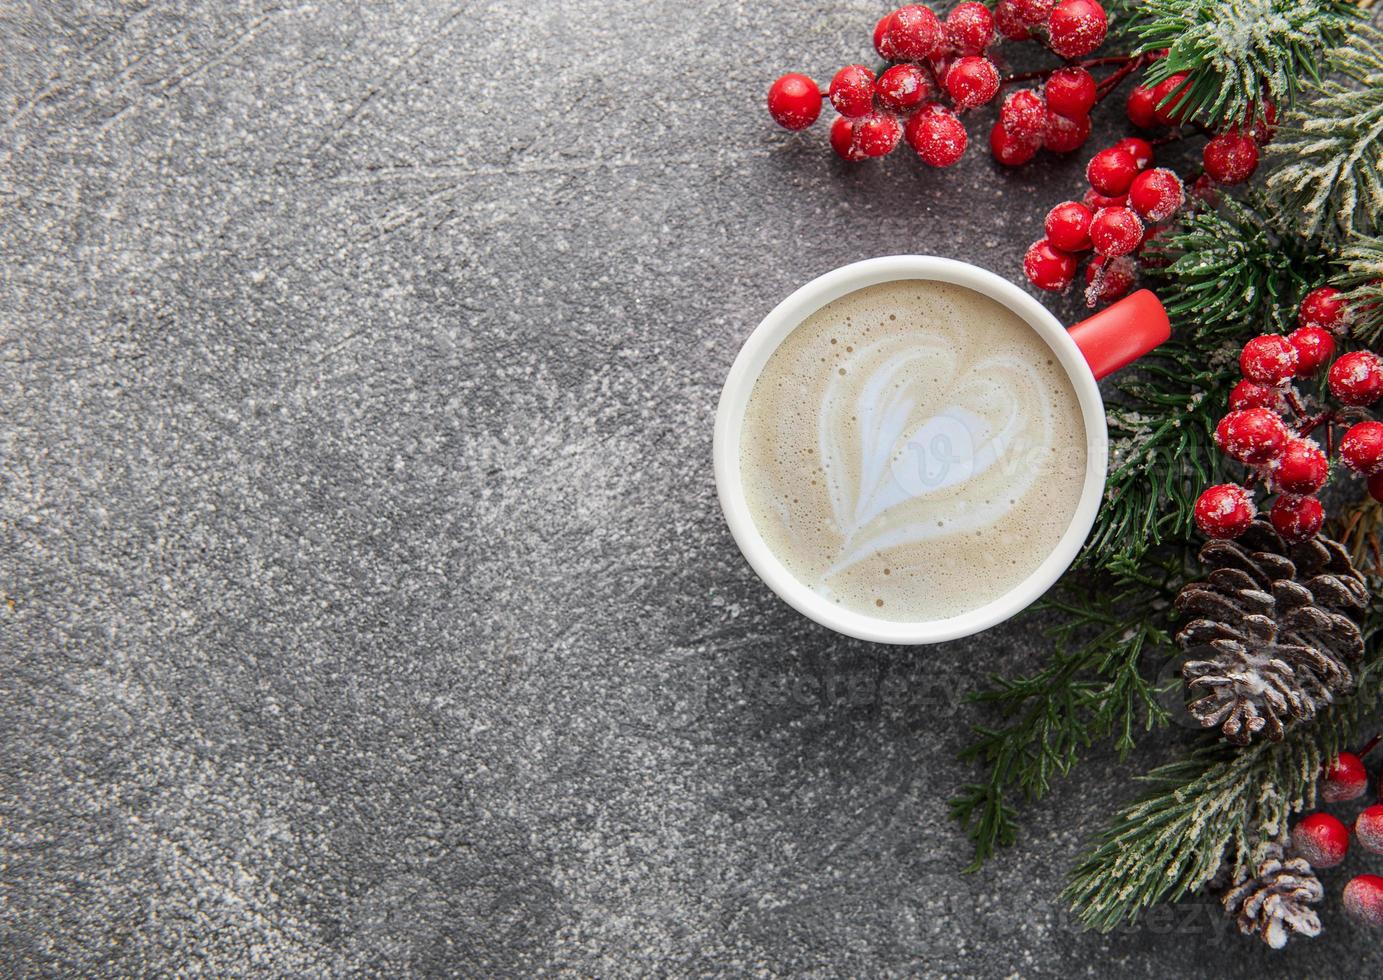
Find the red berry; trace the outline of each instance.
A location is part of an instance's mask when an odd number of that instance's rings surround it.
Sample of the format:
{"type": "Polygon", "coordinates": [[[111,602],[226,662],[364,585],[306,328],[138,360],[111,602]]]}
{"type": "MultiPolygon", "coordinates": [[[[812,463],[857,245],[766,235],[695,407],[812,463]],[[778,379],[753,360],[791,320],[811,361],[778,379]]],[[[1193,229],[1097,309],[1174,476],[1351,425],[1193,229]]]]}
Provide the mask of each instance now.
{"type": "Polygon", "coordinates": [[[1046,291],[1059,292],[1069,287],[1074,278],[1077,265],[1076,256],[1056,248],[1045,238],[1033,243],[1026,252],[1024,259],[1024,272],[1031,283],[1038,288],[1046,291]]]}
{"type": "Polygon", "coordinates": [[[1031,34],[1014,0],[999,0],[994,11],[995,24],[999,33],[1005,38],[1011,40],[1027,40],[1031,34]]]}
{"type": "Polygon", "coordinates": [[[1362,874],[1354,878],[1346,884],[1342,894],[1342,903],[1347,913],[1355,920],[1365,925],[1374,926],[1383,925],[1383,877],[1371,874],[1362,874]]]}
{"type": "Polygon", "coordinates": [[[1355,424],[1347,431],[1340,443],[1340,456],[1345,465],[1355,472],[1370,476],[1383,471],[1383,423],[1375,421],[1364,421],[1355,424]]]}
{"type": "Polygon", "coordinates": [[[858,143],[855,122],[843,116],[838,116],[833,122],[830,132],[830,142],[832,147],[839,156],[847,161],[854,162],[865,159],[866,155],[858,143]]]}
{"type": "MultiPolygon", "coordinates": [[[[1328,803],[1344,802],[1355,799],[1364,794],[1368,784],[1368,774],[1360,757],[1354,753],[1340,752],[1325,768],[1322,774],[1321,798],[1328,803]]],[[[1379,807],[1380,815],[1383,815],[1383,807],[1379,807]]]]}
{"type": "Polygon", "coordinates": [[[908,119],[905,129],[905,137],[923,161],[933,166],[942,167],[951,166],[961,158],[967,145],[967,135],[963,125],[952,111],[936,103],[930,103],[908,119]]]}
{"type": "Polygon", "coordinates": [[[916,5],[907,5],[896,10],[891,16],[884,42],[891,50],[893,58],[898,60],[917,61],[926,58],[933,53],[939,43],[945,42],[945,34],[935,13],[927,7],[916,5]]]}
{"type": "Polygon", "coordinates": [[[1152,145],[1147,141],[1137,137],[1127,137],[1118,141],[1115,146],[1128,150],[1134,157],[1139,170],[1146,168],[1152,161],[1154,157],[1154,150],[1152,145]]]}
{"type": "Polygon", "coordinates": [[[1320,530],[1324,522],[1324,511],[1321,503],[1315,496],[1299,496],[1284,494],[1278,496],[1270,511],[1270,520],[1276,530],[1288,542],[1295,543],[1307,540],[1315,536],[1320,530]]]}
{"type": "Polygon", "coordinates": [[[782,76],[775,81],[770,88],[767,99],[769,112],[778,124],[790,130],[801,130],[811,125],[819,116],[822,99],[817,83],[807,76],[799,73],[790,73],[782,76]]]}
{"type": "Polygon", "coordinates": [[[1126,113],[1130,121],[1137,127],[1141,129],[1151,129],[1159,123],[1155,113],[1156,99],[1152,88],[1144,86],[1136,86],[1130,94],[1126,102],[1126,113]]]}
{"type": "Polygon", "coordinates": [[[994,40],[994,17],[984,4],[976,2],[964,2],[952,9],[945,19],[945,32],[952,46],[962,55],[980,55],[994,40]]]}
{"type": "Polygon", "coordinates": [[[1328,330],[1316,326],[1303,326],[1288,335],[1288,340],[1297,352],[1297,377],[1307,377],[1314,375],[1334,356],[1336,348],[1335,340],[1328,330]]]}
{"type": "Polygon", "coordinates": [[[1045,99],[1052,111],[1069,119],[1088,115],[1096,102],[1096,81],[1087,69],[1072,66],[1057,69],[1049,76],[1044,88],[1045,99]]]}
{"type": "Polygon", "coordinates": [[[1369,495],[1376,501],[1383,502],[1383,472],[1367,478],[1367,487],[1369,495]]]}
{"type": "Polygon", "coordinates": [[[886,60],[895,60],[891,43],[888,38],[887,33],[892,17],[892,13],[887,13],[877,21],[873,34],[873,44],[877,53],[886,60]]]}
{"type": "Polygon", "coordinates": [[[1256,509],[1252,497],[1245,488],[1237,484],[1228,483],[1211,487],[1201,493],[1194,506],[1193,515],[1198,528],[1208,537],[1219,539],[1235,538],[1244,532],[1254,520],[1256,509]]]}
{"type": "Polygon", "coordinates": [[[1266,386],[1245,379],[1238,382],[1232,390],[1229,397],[1229,408],[1234,411],[1248,408],[1265,408],[1276,411],[1282,408],[1284,402],[1281,392],[1274,387],[1266,386]]]}
{"type": "Polygon", "coordinates": [[[989,102],[998,92],[1000,80],[998,70],[990,60],[977,56],[965,56],[955,62],[945,76],[945,86],[957,110],[971,109],[989,102]]]}
{"type": "Polygon", "coordinates": [[[1128,292],[1136,278],[1136,264],[1131,256],[1122,256],[1108,260],[1102,255],[1097,255],[1086,265],[1085,280],[1087,287],[1087,301],[1092,307],[1097,302],[1107,302],[1120,298],[1128,292]]]}
{"type": "Polygon", "coordinates": [[[1349,324],[1349,309],[1339,290],[1330,286],[1322,286],[1311,291],[1303,298],[1299,311],[1299,323],[1303,326],[1315,326],[1340,334],[1349,324]]]}
{"type": "MultiPolygon", "coordinates": [[[[1368,807],[1359,814],[1355,821],[1354,832],[1361,846],[1371,853],[1383,854],[1383,805],[1377,804],[1368,807]]],[[[1358,793],[1340,798],[1345,800],[1354,798],[1363,793],[1367,784],[1367,776],[1365,772],[1358,793]]],[[[1362,763],[1360,767],[1362,773],[1362,763]]]]}
{"type": "Polygon", "coordinates": [[[1269,143],[1275,134],[1275,125],[1277,117],[1277,109],[1274,103],[1265,98],[1262,115],[1253,121],[1253,135],[1256,141],[1262,144],[1269,143]]]}
{"type": "Polygon", "coordinates": [[[880,157],[892,152],[898,143],[901,135],[901,128],[895,117],[887,113],[877,112],[856,122],[855,138],[861,151],[868,157],[880,157]]]}
{"type": "Polygon", "coordinates": [[[1259,156],[1258,146],[1251,136],[1241,133],[1237,127],[1231,127],[1209,140],[1203,149],[1203,163],[1206,173],[1221,184],[1237,184],[1246,181],[1257,168],[1259,156]]]}
{"type": "Polygon", "coordinates": [[[1265,334],[1254,338],[1245,343],[1240,355],[1239,364],[1243,376],[1260,384],[1279,386],[1286,384],[1295,375],[1298,365],[1298,356],[1295,348],[1285,336],[1265,334]]]}
{"type": "Polygon", "coordinates": [[[873,101],[875,76],[868,68],[858,65],[849,65],[839,70],[833,78],[829,86],[829,97],[832,104],[840,115],[849,118],[860,118],[870,113],[873,109],[873,101]]]}
{"type": "Polygon", "coordinates": [[[1090,135],[1091,122],[1088,116],[1083,116],[1076,119],[1070,119],[1049,111],[1047,117],[1044,139],[1044,146],[1053,152],[1060,153],[1071,152],[1083,145],[1090,135]]]}
{"type": "Polygon", "coordinates": [[[1154,168],[1138,174],[1133,180],[1129,189],[1129,204],[1141,217],[1150,222],[1160,222],[1172,216],[1183,205],[1185,196],[1182,182],[1174,172],[1165,168],[1154,168]]]}
{"type": "Polygon", "coordinates": [[[1120,195],[1112,197],[1108,197],[1100,194],[1092,188],[1085,192],[1082,198],[1082,203],[1093,212],[1109,207],[1121,207],[1127,204],[1127,195],[1120,195]]]}
{"type": "Polygon", "coordinates": [[[1094,250],[1103,255],[1112,256],[1124,255],[1133,252],[1142,242],[1144,226],[1136,213],[1127,207],[1116,206],[1103,208],[1096,212],[1090,225],[1090,235],[1094,250]]]}
{"type": "Polygon", "coordinates": [[[1089,182],[1094,189],[1102,194],[1111,196],[1126,193],[1138,171],[1134,156],[1124,148],[1110,147],[1096,152],[1087,165],[1086,175],[1089,182]]]}
{"type": "Polygon", "coordinates": [[[1187,74],[1183,72],[1174,74],[1155,85],[1152,90],[1154,108],[1153,112],[1155,120],[1163,126],[1181,122],[1182,106],[1187,94],[1184,90],[1173,96],[1173,92],[1188,78],[1187,74]]]}
{"type": "Polygon", "coordinates": [[[880,104],[885,108],[898,112],[907,112],[924,102],[931,93],[931,87],[925,72],[914,64],[899,64],[888,68],[877,80],[875,88],[880,104]]]}
{"type": "Polygon", "coordinates": [[[1298,822],[1291,832],[1291,845],[1296,854],[1306,859],[1316,869],[1336,866],[1344,860],[1348,849],[1348,831],[1339,819],[1329,813],[1317,812],[1308,815],[1298,822]]]}
{"type": "Polygon", "coordinates": [[[1037,26],[1047,21],[1057,4],[1057,0],[1012,0],[1014,7],[1024,23],[1030,26],[1037,26]]]}
{"type": "Polygon", "coordinates": [[[1330,368],[1327,376],[1329,388],[1333,396],[1346,405],[1359,406],[1369,405],[1383,395],[1383,364],[1378,356],[1370,351],[1361,350],[1348,353],[1338,358],[1330,368]]]}
{"type": "Polygon", "coordinates": [[[1325,454],[1315,442],[1301,437],[1289,440],[1279,457],[1270,464],[1273,486],[1283,493],[1298,494],[1312,494],[1319,490],[1327,481],[1329,473],[1329,463],[1325,454]]]}
{"type": "Polygon", "coordinates": [[[996,122],[990,132],[990,143],[991,153],[998,162],[1006,166],[1018,166],[1028,162],[1034,157],[1041,146],[1040,140],[1023,140],[1014,136],[1006,130],[1001,122],[996,122]]]}
{"type": "Polygon", "coordinates": [[[1230,412],[1219,421],[1215,433],[1215,443],[1226,455],[1248,465],[1256,466],[1268,463],[1282,453],[1290,437],[1289,433],[1280,416],[1270,410],[1262,408],[1251,408],[1230,412]]]}
{"type": "Polygon", "coordinates": [[[1107,17],[1103,6],[1096,0],[1061,0],[1047,20],[1048,44],[1053,51],[1063,58],[1070,59],[1084,56],[1099,47],[1105,39],[1107,28],[1107,17]]]}
{"type": "Polygon", "coordinates": [[[1087,250],[1091,247],[1089,229],[1092,218],[1092,211],[1083,205],[1072,200],[1057,205],[1048,212],[1045,221],[1046,238],[1056,247],[1066,252],[1077,252],[1087,250]]]}
{"type": "Polygon", "coordinates": [[[1041,97],[1033,90],[1021,90],[1012,93],[1005,99],[1000,112],[999,120],[1006,131],[1015,138],[1025,142],[1037,141],[1040,145],[1047,123],[1047,108],[1041,97]]]}

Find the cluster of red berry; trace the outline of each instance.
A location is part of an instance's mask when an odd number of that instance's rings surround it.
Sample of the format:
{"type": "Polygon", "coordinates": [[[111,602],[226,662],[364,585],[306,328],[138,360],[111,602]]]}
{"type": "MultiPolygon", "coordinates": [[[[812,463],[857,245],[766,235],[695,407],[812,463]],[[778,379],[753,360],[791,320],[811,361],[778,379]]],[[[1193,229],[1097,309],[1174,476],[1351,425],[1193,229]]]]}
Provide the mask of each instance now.
{"type": "Polygon", "coordinates": [[[1079,253],[1094,250],[1095,256],[1086,269],[1087,303],[1113,300],[1127,292],[1137,275],[1133,257],[1156,234],[1155,224],[1171,219],[1186,200],[1181,179],[1167,168],[1151,168],[1154,147],[1142,138],[1130,137],[1096,153],[1089,162],[1086,173],[1091,186],[1081,202],[1067,201],[1053,207],[1045,219],[1045,237],[1030,245],[1024,260],[1024,271],[1029,281],[1042,290],[1065,291],[1075,278],[1079,253]]]}
{"type": "Polygon", "coordinates": [[[1211,538],[1233,538],[1245,532],[1257,513],[1250,486],[1259,482],[1278,494],[1269,514],[1273,526],[1290,542],[1314,537],[1324,522],[1324,509],[1316,494],[1330,478],[1330,458],[1336,453],[1348,469],[1367,477],[1369,494],[1383,501],[1383,423],[1370,419],[1364,409],[1383,396],[1383,359],[1368,349],[1352,351],[1335,358],[1337,340],[1348,329],[1349,311],[1338,290],[1325,285],[1310,292],[1299,307],[1299,327],[1287,336],[1264,334],[1245,343],[1239,361],[1243,377],[1229,394],[1229,413],[1216,425],[1215,442],[1221,451],[1251,469],[1245,482],[1220,484],[1203,491],[1194,507],[1196,525],[1211,538]],[[1340,407],[1314,411],[1291,382],[1317,374],[1328,363],[1327,388],[1340,407]],[[1326,448],[1308,437],[1323,427],[1326,448]],[[1336,447],[1334,426],[1349,425],[1336,447]]]}
{"type": "MultiPolygon", "coordinates": [[[[774,81],[768,95],[768,110],[780,125],[796,131],[810,126],[819,116],[824,94],[839,114],[831,126],[830,143],[839,156],[849,161],[884,156],[905,140],[925,163],[942,168],[955,164],[964,153],[969,138],[957,113],[988,104],[998,93],[1001,81],[998,69],[988,54],[998,35],[1014,40],[1039,37],[1062,59],[1079,58],[1101,45],[1107,31],[1107,15],[1098,0],[1000,0],[993,12],[981,2],[964,2],[953,8],[943,21],[925,5],[905,5],[880,19],[873,33],[874,50],[891,65],[879,75],[862,65],[848,65],[835,74],[825,94],[806,74],[787,74],[774,81]]],[[[1078,147],[1089,133],[1088,111],[1097,98],[1094,80],[1084,68],[1068,68],[1052,73],[1065,110],[1084,121],[1083,126],[1040,105],[1041,125],[1035,130],[996,125],[990,139],[996,157],[1007,163],[1025,162],[1044,144],[1063,153],[1078,147]]],[[[1050,80],[1048,99],[1054,98],[1050,80]]]]}
{"type": "MultiPolygon", "coordinates": [[[[1350,845],[1350,829],[1335,815],[1319,810],[1303,817],[1291,831],[1292,850],[1317,869],[1335,867],[1344,861],[1350,845]]],[[[1357,799],[1366,793],[1370,778],[1360,755],[1345,752],[1339,754],[1323,772],[1320,798],[1327,803],[1340,803],[1357,799]]],[[[1375,926],[1383,925],[1383,876],[1363,873],[1346,883],[1342,898],[1347,912],[1359,921],[1375,926]]],[[[1370,853],[1383,854],[1383,803],[1375,802],[1358,814],[1353,823],[1353,833],[1360,846],[1370,853]]]]}

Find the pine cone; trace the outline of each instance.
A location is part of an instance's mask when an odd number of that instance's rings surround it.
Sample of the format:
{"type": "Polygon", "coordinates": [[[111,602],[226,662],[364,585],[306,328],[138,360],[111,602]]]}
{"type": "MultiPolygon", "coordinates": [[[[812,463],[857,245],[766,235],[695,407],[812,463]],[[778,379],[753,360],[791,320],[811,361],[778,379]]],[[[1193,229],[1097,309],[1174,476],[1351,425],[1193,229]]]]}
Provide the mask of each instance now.
{"type": "Polygon", "coordinates": [[[1293,933],[1313,938],[1321,932],[1321,924],[1316,912],[1307,906],[1322,901],[1325,893],[1310,864],[1302,858],[1285,859],[1281,843],[1270,843],[1262,851],[1256,866],[1241,873],[1235,885],[1224,896],[1223,903],[1227,913],[1235,918],[1244,935],[1256,933],[1272,948],[1281,949],[1293,933]]]}
{"type": "Polygon", "coordinates": [[[1174,605],[1180,613],[1194,617],[1177,634],[1180,649],[1205,658],[1188,660],[1181,669],[1190,693],[1203,695],[1187,706],[1204,727],[1220,726],[1226,739],[1244,746],[1260,730],[1273,740],[1281,740],[1286,722],[1313,718],[1317,710],[1354,685],[1347,662],[1363,656],[1363,640],[1356,618],[1369,599],[1366,583],[1340,544],[1323,536],[1289,547],[1267,521],[1260,518],[1237,540],[1211,540],[1200,550],[1200,560],[1212,569],[1206,580],[1184,586],[1174,605]]]}

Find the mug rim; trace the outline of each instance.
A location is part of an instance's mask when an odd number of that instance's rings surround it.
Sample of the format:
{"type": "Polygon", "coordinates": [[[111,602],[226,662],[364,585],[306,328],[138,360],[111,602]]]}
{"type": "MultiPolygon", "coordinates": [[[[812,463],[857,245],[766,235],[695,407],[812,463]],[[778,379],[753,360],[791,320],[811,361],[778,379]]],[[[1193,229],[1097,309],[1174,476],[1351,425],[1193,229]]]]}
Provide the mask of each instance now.
{"type": "Polygon", "coordinates": [[[779,597],[808,618],[839,633],[874,642],[909,645],[931,644],[972,635],[1006,620],[1029,606],[1051,587],[1072,564],[1094,524],[1104,491],[1108,460],[1108,438],[1102,395],[1086,360],[1059,320],[1031,295],[991,271],[955,259],[923,255],[892,255],[858,261],[822,274],[794,291],[768,313],[749,335],[731,366],[718,403],[713,442],[713,463],[719,501],[735,542],[754,571],[779,597]],[[1020,316],[1053,351],[1075,390],[1085,428],[1087,453],[1085,481],[1072,520],[1053,551],[1013,589],[975,609],[945,619],[915,622],[880,619],[842,608],[798,580],[768,547],[751,516],[742,486],[739,447],[749,397],[768,360],[786,337],[811,314],[847,294],[872,285],[910,279],[945,282],[966,287],[991,298],[1020,316]]]}

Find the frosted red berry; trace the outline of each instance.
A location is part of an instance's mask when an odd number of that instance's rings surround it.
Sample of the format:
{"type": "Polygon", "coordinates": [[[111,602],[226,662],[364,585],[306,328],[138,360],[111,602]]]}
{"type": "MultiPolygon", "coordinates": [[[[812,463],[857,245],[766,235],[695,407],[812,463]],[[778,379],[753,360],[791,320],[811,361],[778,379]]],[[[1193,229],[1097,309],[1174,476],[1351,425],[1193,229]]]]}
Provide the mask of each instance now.
{"type": "Polygon", "coordinates": [[[1303,817],[1291,831],[1292,850],[1317,869],[1336,866],[1344,860],[1348,849],[1348,831],[1339,819],[1329,813],[1317,812],[1303,817]]]}
{"type": "Polygon", "coordinates": [[[1303,326],[1288,335],[1288,340],[1297,353],[1297,365],[1296,376],[1301,377],[1309,377],[1315,374],[1334,357],[1336,346],[1334,338],[1328,330],[1317,326],[1303,326]]]}
{"type": "Polygon", "coordinates": [[[1275,134],[1275,125],[1277,117],[1277,107],[1272,101],[1264,99],[1263,113],[1255,118],[1253,124],[1253,138],[1261,144],[1269,143],[1275,134]]]}
{"type": "Polygon", "coordinates": [[[1002,122],[996,122],[990,130],[990,147],[993,157],[1000,163],[1006,166],[1018,166],[1030,161],[1041,147],[1041,139],[1021,139],[1006,130],[1002,122]]]}
{"type": "Polygon", "coordinates": [[[1248,465],[1255,466],[1267,464],[1283,452],[1290,436],[1280,416],[1266,408],[1250,408],[1230,412],[1220,420],[1215,431],[1215,443],[1226,455],[1248,465]]]}
{"type": "Polygon", "coordinates": [[[1166,220],[1178,211],[1184,202],[1185,196],[1182,182],[1174,172],[1165,168],[1155,168],[1136,174],[1129,188],[1128,204],[1145,220],[1154,223],[1166,220]]]}
{"type": "Polygon", "coordinates": [[[1067,289],[1073,281],[1077,266],[1077,260],[1075,255],[1056,248],[1045,238],[1033,243],[1026,252],[1024,259],[1024,272],[1031,283],[1038,288],[1047,291],[1058,292],[1067,289]]]}
{"type": "Polygon", "coordinates": [[[1319,490],[1327,481],[1329,474],[1329,462],[1324,452],[1315,442],[1301,437],[1288,440],[1280,456],[1270,464],[1272,485],[1281,492],[1293,494],[1312,494],[1319,490]]]}
{"type": "Polygon", "coordinates": [[[993,15],[984,4],[976,2],[964,2],[951,9],[945,20],[945,32],[952,46],[960,55],[979,55],[993,42],[995,27],[993,15]]]}
{"type": "Polygon", "coordinates": [[[1371,404],[1383,395],[1383,363],[1375,353],[1360,350],[1344,354],[1331,365],[1327,377],[1330,392],[1338,400],[1347,405],[1362,406],[1371,404]]]}
{"type": "Polygon", "coordinates": [[[1260,384],[1278,386],[1287,384],[1297,371],[1298,361],[1296,350],[1286,337],[1273,334],[1265,334],[1248,340],[1242,349],[1239,360],[1240,370],[1244,377],[1260,384]]]}
{"type": "Polygon", "coordinates": [[[1102,5],[1096,0],[1061,0],[1047,20],[1048,44],[1055,53],[1066,59],[1081,57],[1093,51],[1103,43],[1107,30],[1107,15],[1102,5]]]}
{"type": "Polygon", "coordinates": [[[892,17],[891,12],[881,17],[877,22],[873,34],[873,45],[877,53],[883,58],[890,61],[895,60],[892,50],[892,45],[888,38],[887,33],[892,17]]]}
{"type": "Polygon", "coordinates": [[[1096,83],[1089,71],[1081,67],[1069,66],[1054,70],[1045,82],[1044,93],[1047,103],[1053,112],[1069,118],[1074,118],[1088,115],[1096,100],[1096,83]]]}
{"type": "Polygon", "coordinates": [[[1355,424],[1346,432],[1340,443],[1340,456],[1344,464],[1355,472],[1370,476],[1383,471],[1383,423],[1375,421],[1364,421],[1355,424]]]}
{"type": "Polygon", "coordinates": [[[1193,507],[1193,514],[1197,527],[1208,537],[1219,539],[1235,538],[1247,530],[1257,513],[1252,497],[1245,488],[1237,484],[1228,483],[1210,487],[1201,493],[1193,507]]]}
{"type": "Polygon", "coordinates": [[[1134,157],[1128,150],[1118,147],[1108,147],[1096,153],[1087,164],[1086,175],[1091,186],[1099,193],[1110,196],[1128,193],[1133,180],[1138,175],[1138,167],[1134,157]]]}
{"type": "Polygon", "coordinates": [[[1340,290],[1330,286],[1323,286],[1312,290],[1303,299],[1299,309],[1298,321],[1303,326],[1313,326],[1320,327],[1338,334],[1349,325],[1349,311],[1347,303],[1343,299],[1340,290]]]}
{"type": "Polygon", "coordinates": [[[967,143],[966,130],[955,114],[945,107],[931,102],[909,118],[905,128],[905,137],[923,161],[933,166],[946,167],[955,164],[964,153],[967,143]]]}
{"type": "Polygon", "coordinates": [[[799,73],[789,73],[778,78],[770,88],[767,100],[769,112],[778,124],[790,130],[801,130],[811,125],[819,116],[822,99],[817,83],[807,76],[799,73]]]}
{"type": "Polygon", "coordinates": [[[1181,121],[1182,109],[1187,94],[1185,90],[1176,91],[1188,77],[1186,73],[1182,72],[1172,75],[1152,87],[1153,114],[1156,122],[1163,125],[1170,125],[1181,121]]]}
{"type": "Polygon", "coordinates": [[[838,116],[833,122],[829,136],[831,146],[838,156],[847,161],[854,162],[865,159],[866,155],[858,143],[856,136],[856,122],[844,116],[838,116]]]}
{"type": "Polygon", "coordinates": [[[1371,874],[1362,874],[1352,879],[1346,884],[1342,893],[1342,904],[1351,918],[1362,924],[1372,926],[1383,926],[1383,877],[1371,874]]]}
{"type": "Polygon", "coordinates": [[[1321,798],[1328,803],[1344,802],[1358,798],[1365,793],[1368,785],[1368,775],[1360,756],[1349,752],[1341,752],[1324,767],[1321,778],[1321,798]]]}
{"type": "Polygon", "coordinates": [[[861,151],[868,157],[880,157],[892,152],[898,143],[901,135],[901,127],[896,118],[889,113],[876,112],[856,122],[856,140],[861,151]]]}
{"type": "Polygon", "coordinates": [[[860,118],[870,113],[873,109],[873,102],[875,77],[873,72],[861,65],[849,65],[839,70],[833,78],[829,86],[829,97],[832,104],[839,114],[847,118],[860,118]]]}
{"type": "Polygon", "coordinates": [[[1232,127],[1210,139],[1203,149],[1203,163],[1206,173],[1213,179],[1222,184],[1237,184],[1246,181],[1256,170],[1259,158],[1259,149],[1252,137],[1243,133],[1236,127],[1232,127]]]}
{"type": "Polygon", "coordinates": [[[884,108],[897,112],[907,112],[924,102],[931,94],[931,86],[926,74],[920,67],[912,64],[899,64],[889,68],[880,75],[875,86],[876,94],[880,103],[884,108]]]}
{"type": "Polygon", "coordinates": [[[1015,138],[1027,142],[1036,141],[1040,143],[1046,129],[1048,112],[1047,107],[1042,98],[1033,90],[1022,90],[1012,93],[1005,99],[1000,111],[999,121],[1007,132],[1015,138]]]}
{"type": "Polygon", "coordinates": [[[1127,204],[1127,195],[1107,196],[1100,194],[1092,188],[1086,191],[1082,198],[1082,203],[1094,213],[1103,208],[1123,206],[1127,204]]]}
{"type": "Polygon", "coordinates": [[[1044,136],[1044,146],[1053,152],[1060,153],[1072,152],[1084,144],[1090,135],[1091,124],[1088,116],[1070,119],[1049,111],[1044,136]]]}
{"type": "Polygon", "coordinates": [[[1109,302],[1124,296],[1132,286],[1136,278],[1136,264],[1131,256],[1125,256],[1109,259],[1102,255],[1097,255],[1086,265],[1085,278],[1087,289],[1087,301],[1092,306],[1097,302],[1109,302]]]}
{"type": "Polygon", "coordinates": [[[1093,247],[1098,253],[1108,256],[1118,256],[1131,253],[1141,244],[1144,228],[1142,221],[1132,209],[1121,206],[1101,208],[1093,217],[1090,228],[1090,235],[1093,247]]]}
{"type": "Polygon", "coordinates": [[[1118,141],[1115,146],[1125,149],[1133,155],[1138,168],[1142,170],[1150,165],[1154,157],[1154,149],[1151,143],[1138,137],[1127,137],[1118,141]]]}
{"type": "Polygon", "coordinates": [[[1239,410],[1247,408],[1265,408],[1277,411],[1283,406],[1283,395],[1276,387],[1261,385],[1243,378],[1236,384],[1229,395],[1228,403],[1231,410],[1239,410]]]}
{"type": "Polygon", "coordinates": [[[933,11],[926,7],[915,5],[908,5],[900,8],[892,14],[885,32],[885,43],[892,52],[892,57],[899,60],[916,61],[929,57],[945,38],[940,22],[933,11]]]}
{"type": "Polygon", "coordinates": [[[994,18],[997,31],[1005,38],[1011,40],[1025,40],[1031,37],[1031,32],[1013,0],[999,0],[994,9],[994,18]]]}
{"type": "Polygon", "coordinates": [[[977,56],[966,56],[958,59],[946,74],[944,84],[957,110],[971,109],[987,103],[997,94],[1000,82],[998,70],[990,60],[977,56]]]}
{"type": "MultiPolygon", "coordinates": [[[[1383,854],[1383,805],[1375,804],[1366,808],[1357,816],[1354,826],[1355,837],[1365,850],[1375,854],[1383,854]]],[[[1367,784],[1367,774],[1364,774],[1364,782],[1356,796],[1361,795],[1367,784]]],[[[1342,799],[1354,799],[1353,795],[1342,799]]]]}
{"type": "Polygon", "coordinates": [[[1017,13],[1024,23],[1030,26],[1036,26],[1046,22],[1057,5],[1058,0],[1011,0],[1017,13]]]}
{"type": "Polygon", "coordinates": [[[1153,88],[1145,86],[1136,86],[1126,100],[1125,111],[1131,123],[1141,129],[1152,129],[1159,123],[1155,113],[1156,100],[1153,88]]]}
{"type": "Polygon", "coordinates": [[[1320,500],[1313,496],[1301,496],[1282,494],[1277,497],[1269,513],[1270,521],[1281,536],[1290,543],[1298,543],[1314,537],[1324,524],[1324,510],[1320,500]]]}
{"type": "Polygon", "coordinates": [[[1046,238],[1056,247],[1066,252],[1077,252],[1086,250],[1091,247],[1089,232],[1090,225],[1093,215],[1090,209],[1078,202],[1068,201],[1057,205],[1050,210],[1045,219],[1046,238]]]}

